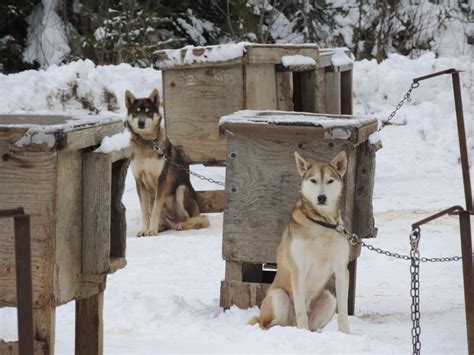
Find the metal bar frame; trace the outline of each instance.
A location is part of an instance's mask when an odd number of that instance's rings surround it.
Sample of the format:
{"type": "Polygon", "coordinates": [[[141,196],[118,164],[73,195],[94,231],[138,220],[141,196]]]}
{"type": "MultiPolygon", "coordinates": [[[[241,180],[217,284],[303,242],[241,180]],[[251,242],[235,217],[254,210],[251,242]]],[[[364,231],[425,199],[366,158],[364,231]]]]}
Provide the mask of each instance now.
{"type": "Polygon", "coordinates": [[[30,216],[24,213],[23,207],[15,209],[0,210],[0,218],[13,218],[14,222],[15,255],[16,277],[17,314],[18,332],[18,355],[30,355],[34,353],[33,307],[32,281],[31,258],[30,216]]]}
{"type": "Polygon", "coordinates": [[[459,216],[463,272],[466,325],[468,348],[468,354],[474,354],[474,265],[474,254],[472,248],[472,241],[470,216],[474,215],[472,191],[469,168],[469,161],[462,104],[462,99],[460,81],[459,75],[460,71],[453,68],[412,79],[414,84],[421,81],[442,75],[449,74],[452,78],[458,135],[465,200],[466,207],[454,206],[437,213],[413,224],[411,228],[416,229],[425,224],[446,215],[458,214],[459,216]]]}

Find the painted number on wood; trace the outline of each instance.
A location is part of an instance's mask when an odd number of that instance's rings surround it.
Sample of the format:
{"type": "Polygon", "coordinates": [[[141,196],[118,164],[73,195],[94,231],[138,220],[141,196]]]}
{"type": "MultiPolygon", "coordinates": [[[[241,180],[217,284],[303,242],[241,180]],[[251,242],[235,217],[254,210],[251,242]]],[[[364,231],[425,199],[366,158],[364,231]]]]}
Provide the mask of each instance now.
{"type": "Polygon", "coordinates": [[[196,85],[196,82],[194,80],[194,75],[179,75],[178,78],[181,84],[185,86],[191,86],[196,85]]]}
{"type": "Polygon", "coordinates": [[[212,74],[216,80],[227,84],[234,84],[237,82],[236,81],[233,75],[225,72],[224,70],[214,70],[213,69],[212,74]]]}

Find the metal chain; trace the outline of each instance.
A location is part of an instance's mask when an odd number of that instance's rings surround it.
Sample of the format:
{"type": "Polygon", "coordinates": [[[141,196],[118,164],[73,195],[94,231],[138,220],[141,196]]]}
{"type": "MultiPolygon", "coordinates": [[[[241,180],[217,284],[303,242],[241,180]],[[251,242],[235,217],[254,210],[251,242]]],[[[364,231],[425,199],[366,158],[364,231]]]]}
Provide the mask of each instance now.
{"type": "MultiPolygon", "coordinates": [[[[408,261],[411,260],[411,256],[392,252],[374,246],[364,242],[355,234],[348,232],[343,226],[339,226],[335,229],[343,235],[346,240],[353,246],[359,245],[368,249],[369,250],[391,257],[408,261]]],[[[452,257],[429,258],[425,257],[419,258],[419,261],[424,262],[446,262],[457,261],[463,258],[459,256],[454,256],[452,257]]]]}
{"type": "Polygon", "coordinates": [[[413,355],[420,355],[421,347],[420,336],[421,332],[420,319],[420,295],[419,268],[420,262],[443,262],[460,260],[463,258],[458,256],[439,258],[432,258],[420,257],[418,246],[421,232],[419,228],[413,229],[409,236],[411,246],[410,255],[406,255],[395,253],[375,247],[362,241],[357,235],[349,232],[343,227],[343,226],[339,226],[335,228],[353,246],[359,245],[368,249],[387,256],[410,261],[411,287],[410,294],[412,302],[411,307],[411,319],[413,324],[411,330],[413,350],[413,355]]]}
{"type": "Polygon", "coordinates": [[[418,246],[420,235],[420,229],[417,228],[412,230],[409,237],[411,246],[410,255],[410,260],[411,288],[410,292],[411,298],[411,312],[412,328],[411,333],[412,335],[413,355],[419,355],[421,350],[420,333],[421,335],[420,318],[420,292],[419,288],[420,284],[419,279],[419,270],[420,260],[418,246]]]}
{"type": "Polygon", "coordinates": [[[395,116],[404,104],[406,102],[410,102],[411,100],[411,93],[414,89],[419,87],[419,82],[413,82],[408,90],[405,94],[401,101],[397,104],[396,108],[393,110],[385,121],[381,122],[381,124],[377,131],[378,132],[379,132],[385,128],[395,116]]]}
{"type": "Polygon", "coordinates": [[[167,161],[182,170],[202,180],[221,186],[225,186],[225,182],[218,181],[200,174],[192,171],[187,167],[174,161],[169,157],[168,157],[158,144],[154,142],[153,145],[153,149],[157,154],[161,156],[167,161]]]}

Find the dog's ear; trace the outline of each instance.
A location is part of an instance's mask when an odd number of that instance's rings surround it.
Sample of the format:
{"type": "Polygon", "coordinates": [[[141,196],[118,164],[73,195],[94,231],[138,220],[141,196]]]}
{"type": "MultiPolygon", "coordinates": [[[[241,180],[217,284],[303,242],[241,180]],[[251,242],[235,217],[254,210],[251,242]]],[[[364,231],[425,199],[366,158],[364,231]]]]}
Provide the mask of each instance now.
{"type": "Polygon", "coordinates": [[[298,171],[299,172],[302,177],[310,167],[312,165],[306,160],[296,151],[295,150],[294,154],[298,171]]]}
{"type": "Polygon", "coordinates": [[[127,109],[129,109],[131,105],[132,105],[136,98],[135,97],[129,90],[126,90],[125,95],[125,104],[127,109]]]}
{"type": "Polygon", "coordinates": [[[347,156],[345,151],[340,151],[336,156],[331,162],[330,165],[334,167],[341,177],[345,175],[347,168],[347,156]]]}
{"type": "Polygon", "coordinates": [[[160,98],[158,90],[155,88],[151,93],[149,96],[149,99],[155,104],[158,109],[160,105],[160,98]]]}

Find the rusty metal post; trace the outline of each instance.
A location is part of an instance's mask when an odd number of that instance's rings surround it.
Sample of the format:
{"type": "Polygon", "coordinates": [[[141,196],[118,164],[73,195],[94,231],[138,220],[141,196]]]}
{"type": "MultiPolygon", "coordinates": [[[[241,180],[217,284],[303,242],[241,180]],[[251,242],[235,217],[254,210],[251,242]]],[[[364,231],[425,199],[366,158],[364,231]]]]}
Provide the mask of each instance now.
{"type": "Polygon", "coordinates": [[[468,354],[474,354],[474,265],[474,256],[472,248],[472,242],[470,216],[474,214],[473,204],[474,204],[471,185],[469,167],[469,162],[466,137],[462,104],[462,100],[459,71],[455,69],[450,69],[413,79],[414,83],[444,74],[450,74],[452,79],[456,116],[461,162],[466,208],[465,210],[459,206],[455,206],[427,218],[422,221],[418,222],[418,226],[440,217],[445,214],[455,212],[459,213],[463,271],[464,292],[466,319],[466,326],[468,342],[468,354]]]}
{"type": "Polygon", "coordinates": [[[465,131],[464,118],[462,106],[462,100],[460,82],[459,73],[460,72],[456,71],[451,74],[452,76],[456,114],[458,133],[460,150],[461,164],[465,195],[466,209],[469,212],[473,213],[473,205],[471,185],[469,169],[469,162],[467,148],[466,135],[465,131]]]}
{"type": "Polygon", "coordinates": [[[463,261],[463,274],[466,322],[466,326],[468,342],[468,354],[474,354],[474,288],[473,259],[472,240],[471,233],[470,216],[473,212],[473,203],[469,167],[469,162],[462,104],[461,88],[460,84],[459,71],[451,73],[453,86],[456,114],[460,152],[462,172],[465,196],[466,211],[461,212],[459,217],[460,222],[461,245],[463,261]]]}
{"type": "Polygon", "coordinates": [[[15,257],[16,277],[17,315],[19,346],[18,355],[30,355],[34,353],[33,315],[32,277],[31,264],[31,249],[30,226],[30,216],[25,214],[22,208],[13,209],[0,210],[0,218],[14,218],[14,224],[15,257]]]}
{"type": "Polygon", "coordinates": [[[463,270],[464,288],[465,307],[466,319],[466,325],[468,344],[468,354],[474,354],[474,287],[473,258],[471,234],[470,213],[469,211],[464,211],[459,214],[462,257],[463,270]]]}
{"type": "Polygon", "coordinates": [[[17,299],[18,336],[19,340],[19,355],[24,355],[33,354],[34,350],[33,323],[32,277],[31,264],[31,250],[30,227],[30,216],[25,214],[19,214],[14,216],[15,246],[16,281],[17,299]]]}

